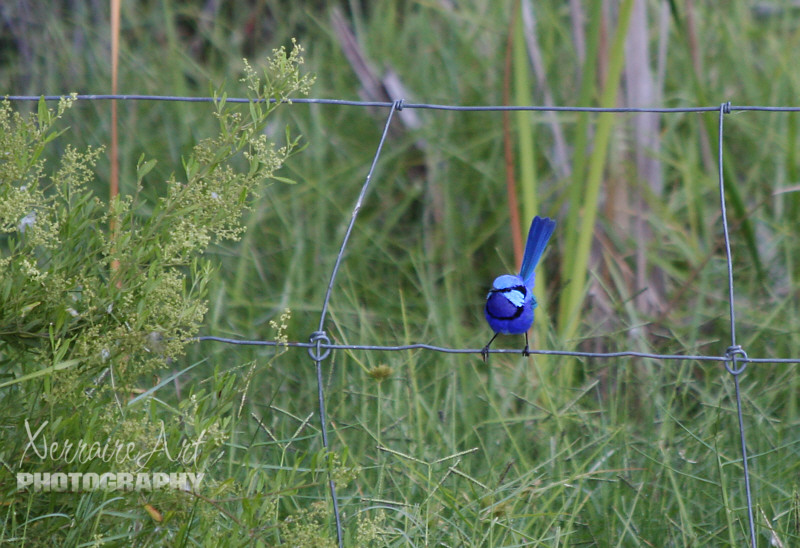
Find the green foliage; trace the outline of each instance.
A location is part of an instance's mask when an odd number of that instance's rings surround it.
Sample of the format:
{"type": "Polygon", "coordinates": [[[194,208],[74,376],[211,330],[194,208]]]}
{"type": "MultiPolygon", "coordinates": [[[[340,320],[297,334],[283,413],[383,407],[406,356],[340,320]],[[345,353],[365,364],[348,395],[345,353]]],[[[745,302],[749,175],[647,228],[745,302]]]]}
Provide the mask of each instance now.
{"type": "MultiPolygon", "coordinates": [[[[74,99],[63,99],[53,111],[41,99],[37,112],[26,116],[13,111],[9,102],[0,103],[0,357],[3,375],[0,400],[6,422],[0,456],[8,468],[18,472],[57,472],[67,464],[70,472],[161,472],[173,470],[207,473],[230,432],[237,376],[230,373],[214,375],[211,392],[199,387],[173,405],[146,397],[164,383],[144,392],[142,382],[176,363],[205,318],[207,285],[215,271],[204,255],[212,243],[239,239],[244,231],[240,221],[259,191],[300,145],[287,131],[285,144],[277,148],[263,132],[272,113],[296,94],[307,94],[314,78],[300,73],[302,47],[296,44],[290,53],[278,48],[261,76],[247,63],[244,79],[251,101],[243,113],[227,104],[224,92],[214,106],[219,135],[199,141],[183,162],[183,172],[165,180],[162,196],[150,205],[140,191],[155,163],[142,157],[138,160],[136,192],[105,203],[90,190],[101,147],[80,151],[67,144],[56,166],[48,171],[43,153],[64,130],[56,129],[74,99]],[[105,459],[85,447],[131,446],[140,459],[105,459]]],[[[107,517],[80,516],[97,494],[17,492],[15,479],[3,483],[9,511],[4,537],[21,535],[61,544],[89,538],[99,540],[132,531],[135,516],[114,525],[107,517]],[[81,519],[81,525],[64,534],[53,519],[28,520],[49,510],[81,519]]],[[[174,532],[194,520],[208,518],[209,506],[196,509],[198,495],[175,489],[137,501],[137,493],[119,493],[121,500],[145,510],[155,524],[174,532]]],[[[218,494],[238,488],[208,479],[207,488],[218,494]]],[[[150,529],[150,539],[165,536],[150,529]]]]}
{"type": "Polygon", "coordinates": [[[0,111],[0,128],[4,132],[0,226],[4,234],[0,294],[3,354],[22,378],[47,366],[63,369],[68,362],[71,371],[60,373],[58,387],[48,393],[53,402],[68,400],[75,406],[81,399],[81,388],[104,368],[113,368],[119,390],[130,390],[138,378],[182,354],[188,338],[195,334],[206,311],[205,290],[212,271],[201,255],[213,241],[237,239],[244,230],[239,221],[262,181],[270,179],[297,147],[297,138],[278,148],[263,135],[266,119],[280,102],[259,102],[266,98],[284,99],[297,92],[307,93],[312,79],[299,75],[300,48],[296,46],[290,55],[278,49],[268,68],[276,74],[263,82],[249,65],[244,79],[252,93],[249,116],[227,108],[224,94],[215,105],[220,136],[202,140],[184,161],[185,178],[174,175],[165,183],[165,195],[157,201],[150,214],[143,218],[138,212],[142,205],[138,191],[154,163],[139,159],[136,195],[115,198],[109,208],[87,188],[100,148],[80,152],[67,145],[59,166],[46,178],[40,152],[57,135],[51,128],[71,102],[62,100],[57,113],[50,112],[41,100],[37,116],[25,119],[4,102],[0,111]],[[238,170],[233,163],[240,153],[246,162],[246,170],[238,170]]]}

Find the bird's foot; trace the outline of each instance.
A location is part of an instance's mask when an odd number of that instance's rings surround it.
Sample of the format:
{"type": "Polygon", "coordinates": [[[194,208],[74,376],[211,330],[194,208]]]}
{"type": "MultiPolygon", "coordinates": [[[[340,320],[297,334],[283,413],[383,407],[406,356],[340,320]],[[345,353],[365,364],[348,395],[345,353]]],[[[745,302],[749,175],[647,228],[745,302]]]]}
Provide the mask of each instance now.
{"type": "Polygon", "coordinates": [[[530,356],[529,345],[528,335],[526,331],[525,336],[525,341],[526,343],[522,353],[523,356],[526,357],[530,356]]]}
{"type": "Polygon", "coordinates": [[[490,346],[495,339],[498,335],[498,333],[495,333],[494,335],[486,345],[481,351],[481,355],[483,359],[484,362],[486,363],[488,359],[489,349],[490,346]]]}

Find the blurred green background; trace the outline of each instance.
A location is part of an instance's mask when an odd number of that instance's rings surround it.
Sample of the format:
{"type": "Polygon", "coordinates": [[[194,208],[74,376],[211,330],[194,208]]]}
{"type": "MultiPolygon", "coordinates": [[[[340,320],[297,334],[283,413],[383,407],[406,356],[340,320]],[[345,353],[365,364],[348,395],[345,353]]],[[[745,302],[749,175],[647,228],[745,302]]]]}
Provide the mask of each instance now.
{"type": "MultiPolygon", "coordinates": [[[[537,275],[534,348],[723,355],[730,343],[726,270],[717,184],[717,113],[619,114],[462,112],[405,109],[395,120],[333,290],[327,332],[336,343],[386,345],[421,342],[456,348],[481,348],[491,336],[481,309],[493,276],[516,269],[513,242],[536,213],[557,218],[558,227],[537,275]],[[506,191],[511,169],[517,197],[506,191]]],[[[560,357],[493,355],[487,367],[477,355],[337,351],[324,365],[332,450],[358,474],[340,493],[348,545],[528,545],[637,546],[742,545],[749,536],[732,379],[720,363],[637,359],[582,360],[560,357]]],[[[797,60],[800,11],[791,1],[716,3],[690,1],[575,1],[176,2],[162,1],[122,3],[119,93],[207,96],[222,85],[229,96],[245,96],[240,76],[245,56],[255,66],[294,36],[305,48],[306,68],[318,76],[311,97],[467,105],[546,104],[565,106],[678,107],[733,105],[796,106],[800,82],[797,60]]],[[[298,183],[266,185],[245,222],[249,229],[241,242],[213,249],[218,275],[211,285],[205,335],[274,339],[271,323],[289,308],[288,340],[305,341],[317,325],[326,285],[352,209],[372,160],[388,109],[296,104],[280,109],[267,133],[280,143],[287,125],[309,145],[280,172],[298,183]]],[[[279,522],[318,523],[318,542],[335,539],[321,467],[314,368],[305,350],[252,349],[205,342],[192,346],[184,364],[166,364],[163,377],[205,359],[177,384],[203,383],[214,371],[256,366],[216,479],[244,484],[238,500],[198,501],[219,519],[200,523],[194,515],[157,526],[161,533],[189,525],[200,545],[208,527],[221,527],[231,545],[278,544],[296,538],[279,522]],[[279,492],[307,473],[313,486],[276,495],[277,510],[245,519],[245,500],[279,492]],[[265,474],[269,488],[247,483],[254,471],[265,474]]],[[[738,341],[751,357],[800,358],[797,284],[800,268],[797,113],[735,112],[725,117],[725,172],[733,252],[738,341]]],[[[0,90],[19,95],[110,92],[110,14],[105,1],[33,3],[18,0],[0,6],[0,90]]],[[[798,388],[795,365],[757,364],[741,376],[759,544],[791,545],[800,539],[798,388]]],[[[132,193],[140,154],[159,161],[145,181],[144,193],[155,198],[192,146],[215,131],[211,105],[166,102],[119,102],[121,192],[132,193]]],[[[69,132],[52,147],[109,143],[110,103],[85,100],[67,112],[69,132]]],[[[116,509],[151,533],[130,532],[121,542],[159,538],[141,507],[116,509]]],[[[108,160],[98,165],[98,194],[107,195],[108,160]]],[[[522,337],[501,337],[499,347],[522,348],[522,337]]]]}

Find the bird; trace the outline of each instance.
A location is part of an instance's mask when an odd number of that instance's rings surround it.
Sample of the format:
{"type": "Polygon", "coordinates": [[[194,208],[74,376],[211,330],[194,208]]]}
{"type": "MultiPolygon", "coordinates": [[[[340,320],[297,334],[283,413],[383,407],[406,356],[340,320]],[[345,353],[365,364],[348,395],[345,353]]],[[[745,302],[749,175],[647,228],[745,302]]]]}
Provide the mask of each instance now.
{"type": "Polygon", "coordinates": [[[536,215],[531,223],[520,271],[518,275],[506,274],[496,277],[487,296],[484,310],[485,318],[495,334],[481,351],[484,363],[487,359],[490,345],[499,334],[525,334],[525,347],[522,352],[523,356],[529,356],[528,337],[527,333],[534,321],[534,310],[538,305],[532,291],[535,277],[534,271],[556,226],[555,220],[536,215]]]}

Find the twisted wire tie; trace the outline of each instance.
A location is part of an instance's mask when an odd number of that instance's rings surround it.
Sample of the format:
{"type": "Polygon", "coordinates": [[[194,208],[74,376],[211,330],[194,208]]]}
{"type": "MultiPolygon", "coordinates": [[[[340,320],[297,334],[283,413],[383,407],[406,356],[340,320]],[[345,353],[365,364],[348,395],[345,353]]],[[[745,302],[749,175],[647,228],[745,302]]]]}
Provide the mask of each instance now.
{"type": "Polygon", "coordinates": [[[725,355],[726,355],[725,368],[731,375],[736,376],[740,375],[746,369],[748,362],[748,357],[746,353],[740,345],[735,345],[727,348],[725,355]],[[738,365],[738,360],[742,360],[741,365],[738,365]]]}
{"type": "Polygon", "coordinates": [[[310,342],[315,345],[308,348],[308,352],[311,358],[316,362],[320,362],[328,357],[331,352],[331,348],[326,348],[324,352],[321,355],[322,345],[330,345],[330,340],[325,331],[314,331],[310,337],[310,342]]]}

